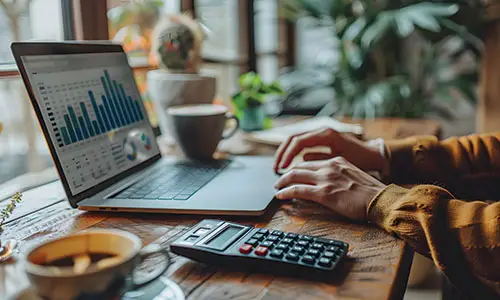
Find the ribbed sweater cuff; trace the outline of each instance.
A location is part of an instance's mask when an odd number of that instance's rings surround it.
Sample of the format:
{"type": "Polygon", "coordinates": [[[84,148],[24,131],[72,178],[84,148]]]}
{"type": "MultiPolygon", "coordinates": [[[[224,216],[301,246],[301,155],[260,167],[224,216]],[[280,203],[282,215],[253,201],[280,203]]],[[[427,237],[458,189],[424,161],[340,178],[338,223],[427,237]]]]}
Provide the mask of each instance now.
{"type": "Polygon", "coordinates": [[[391,184],[378,193],[372,200],[369,204],[367,210],[367,219],[370,223],[374,223],[385,229],[389,229],[388,228],[385,223],[386,218],[391,212],[398,199],[400,199],[410,191],[405,188],[401,187],[397,185],[391,184]]]}

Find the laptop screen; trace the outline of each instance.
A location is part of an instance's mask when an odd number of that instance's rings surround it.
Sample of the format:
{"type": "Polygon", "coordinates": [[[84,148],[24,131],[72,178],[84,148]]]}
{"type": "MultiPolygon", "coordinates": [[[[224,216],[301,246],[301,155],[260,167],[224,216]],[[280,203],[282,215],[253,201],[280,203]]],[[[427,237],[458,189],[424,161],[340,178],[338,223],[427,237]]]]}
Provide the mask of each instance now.
{"type": "Polygon", "coordinates": [[[21,56],[22,61],[43,117],[43,121],[48,129],[47,141],[54,145],[62,169],[72,195],[76,195],[159,154],[159,150],[130,68],[125,53],[94,53],[84,54],[29,56],[21,56]]]}

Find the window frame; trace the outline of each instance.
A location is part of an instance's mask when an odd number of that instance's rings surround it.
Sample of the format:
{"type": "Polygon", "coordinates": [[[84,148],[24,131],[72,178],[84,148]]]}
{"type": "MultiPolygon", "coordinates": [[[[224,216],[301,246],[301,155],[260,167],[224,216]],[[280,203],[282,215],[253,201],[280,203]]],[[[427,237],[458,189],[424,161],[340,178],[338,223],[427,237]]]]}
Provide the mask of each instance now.
{"type": "MultiPolygon", "coordinates": [[[[63,25],[63,32],[64,40],[108,40],[107,21],[107,10],[105,1],[97,0],[60,0],[61,6],[63,25]],[[87,17],[91,14],[98,17],[99,23],[94,19],[87,17]],[[103,20],[106,25],[103,31],[103,20]]],[[[20,76],[20,75],[15,62],[0,65],[0,78],[20,76]]]]}
{"type": "MultiPolygon", "coordinates": [[[[241,73],[249,71],[256,71],[258,56],[271,54],[278,56],[279,67],[292,66],[295,64],[295,25],[280,18],[278,26],[278,51],[275,53],[257,53],[255,43],[254,0],[239,0],[238,16],[240,32],[239,37],[239,45],[242,52],[242,58],[236,61],[222,61],[210,59],[205,59],[202,61],[208,63],[238,65],[241,73]]],[[[64,34],[65,40],[109,40],[109,33],[107,15],[107,1],[97,0],[61,0],[64,34]]],[[[5,77],[20,76],[14,63],[3,66],[0,65],[0,78],[5,77]]],[[[194,16],[196,13],[195,0],[180,0],[180,6],[182,12],[190,11],[194,16]]],[[[133,69],[148,68],[153,66],[146,65],[144,66],[132,66],[133,69]]]]}

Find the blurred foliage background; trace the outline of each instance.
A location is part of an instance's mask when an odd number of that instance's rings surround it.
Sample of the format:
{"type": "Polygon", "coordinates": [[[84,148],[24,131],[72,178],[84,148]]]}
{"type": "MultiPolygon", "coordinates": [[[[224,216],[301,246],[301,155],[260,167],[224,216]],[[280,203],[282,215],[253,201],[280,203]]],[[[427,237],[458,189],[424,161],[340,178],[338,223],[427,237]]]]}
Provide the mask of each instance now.
{"type": "Polygon", "coordinates": [[[341,59],[334,71],[333,87],[335,91],[334,105],[328,106],[329,112],[357,118],[394,117],[417,118],[433,113],[449,119],[453,117],[445,105],[460,98],[475,103],[479,64],[483,46],[481,34],[484,23],[484,7],[481,1],[451,1],[367,0],[279,0],[280,14],[292,22],[303,16],[311,16],[332,27],[332,33],[339,41],[337,50],[341,59]]]}

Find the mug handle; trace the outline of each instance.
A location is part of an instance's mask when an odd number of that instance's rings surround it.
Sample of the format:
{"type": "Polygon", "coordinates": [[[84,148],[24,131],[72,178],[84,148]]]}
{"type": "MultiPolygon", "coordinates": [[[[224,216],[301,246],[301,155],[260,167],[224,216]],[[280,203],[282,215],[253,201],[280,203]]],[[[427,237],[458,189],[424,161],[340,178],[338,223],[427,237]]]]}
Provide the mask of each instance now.
{"type": "Polygon", "coordinates": [[[240,125],[240,123],[237,117],[233,114],[228,112],[225,116],[226,118],[226,122],[231,119],[235,120],[236,124],[234,128],[229,130],[231,131],[230,132],[226,134],[224,131],[224,134],[223,132],[222,139],[227,139],[233,136],[237,131],[240,125]]]}
{"type": "Polygon", "coordinates": [[[131,291],[139,289],[147,285],[156,280],[160,277],[166,272],[169,267],[171,262],[169,254],[167,248],[162,247],[157,244],[150,244],[140,250],[139,254],[140,264],[147,258],[156,254],[162,254],[166,259],[166,263],[164,268],[159,272],[150,278],[143,282],[137,283],[132,280],[132,285],[129,290],[131,291]]]}

